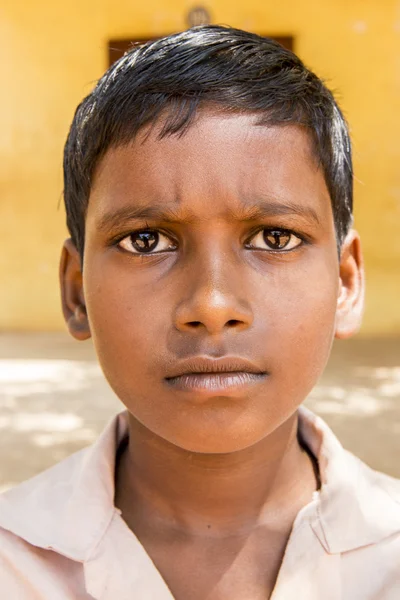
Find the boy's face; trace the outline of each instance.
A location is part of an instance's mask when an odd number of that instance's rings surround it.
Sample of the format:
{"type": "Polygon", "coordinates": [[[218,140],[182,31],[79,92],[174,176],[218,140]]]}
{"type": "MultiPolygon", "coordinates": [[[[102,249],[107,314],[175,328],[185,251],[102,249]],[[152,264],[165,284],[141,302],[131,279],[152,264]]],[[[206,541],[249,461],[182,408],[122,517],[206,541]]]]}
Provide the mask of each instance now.
{"type": "Polygon", "coordinates": [[[217,453],[237,451],[258,442],[289,418],[311,390],[325,367],[335,330],[343,324],[343,336],[357,328],[361,292],[358,238],[345,245],[342,261],[339,265],[330,198],[322,172],[313,158],[308,134],[299,127],[256,127],[252,115],[228,116],[203,112],[184,135],[157,139],[158,127],[146,137],[144,132],[129,146],[108,151],[96,170],[87,212],[83,280],[80,276],[79,259],[70,242],[65,246],[62,264],[65,312],[73,335],[84,339],[91,332],[102,368],[112,388],[133,416],[155,434],[180,447],[196,452],[217,453]],[[197,357],[246,359],[259,374],[176,376],[201,368],[183,363],[197,357]],[[78,305],[86,306],[88,325],[83,311],[75,310],[78,305]]]}

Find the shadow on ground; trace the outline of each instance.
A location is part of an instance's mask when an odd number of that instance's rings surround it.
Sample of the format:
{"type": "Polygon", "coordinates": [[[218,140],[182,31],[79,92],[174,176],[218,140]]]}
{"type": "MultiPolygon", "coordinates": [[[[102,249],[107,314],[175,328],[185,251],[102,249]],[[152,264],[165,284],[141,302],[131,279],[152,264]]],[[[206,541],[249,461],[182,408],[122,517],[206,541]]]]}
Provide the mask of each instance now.
{"type": "MultiPolygon", "coordinates": [[[[122,406],[106,383],[98,365],[90,342],[77,343],[65,334],[1,334],[0,342],[0,490],[5,489],[35,474],[95,440],[105,424],[122,406]]],[[[306,401],[306,405],[326,420],[346,447],[375,468],[400,478],[400,339],[392,340],[352,340],[335,343],[329,364],[320,382],[306,401]]]]}

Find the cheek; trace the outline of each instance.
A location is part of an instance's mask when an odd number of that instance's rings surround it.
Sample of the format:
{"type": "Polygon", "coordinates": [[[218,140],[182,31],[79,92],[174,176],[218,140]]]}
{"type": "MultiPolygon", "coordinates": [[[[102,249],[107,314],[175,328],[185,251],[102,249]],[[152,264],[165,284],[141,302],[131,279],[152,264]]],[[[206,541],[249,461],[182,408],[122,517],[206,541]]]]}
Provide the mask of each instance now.
{"type": "Polygon", "coordinates": [[[338,279],[335,275],[338,268],[334,264],[320,267],[297,276],[288,277],[285,285],[279,288],[287,290],[277,298],[274,323],[270,324],[270,333],[273,339],[279,358],[276,365],[277,370],[290,389],[297,389],[300,394],[307,395],[322,373],[329,356],[334,334],[337,299],[338,279]],[[290,377],[284,377],[285,372],[290,373],[290,377]]]}
{"type": "Polygon", "coordinates": [[[142,287],[126,277],[117,277],[103,273],[103,278],[92,277],[85,282],[85,296],[88,314],[93,340],[101,363],[105,372],[117,371],[119,374],[128,372],[133,373],[141,370],[149,350],[154,352],[155,344],[162,344],[162,333],[169,314],[166,298],[157,291],[148,286],[142,287]]]}

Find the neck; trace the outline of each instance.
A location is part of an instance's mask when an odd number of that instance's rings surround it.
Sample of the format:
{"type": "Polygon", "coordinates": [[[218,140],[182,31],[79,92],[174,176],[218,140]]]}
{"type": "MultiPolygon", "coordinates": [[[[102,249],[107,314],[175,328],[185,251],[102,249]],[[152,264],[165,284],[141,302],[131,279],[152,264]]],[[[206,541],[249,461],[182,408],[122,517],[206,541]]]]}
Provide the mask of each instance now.
{"type": "Polygon", "coordinates": [[[300,508],[310,501],[312,493],[317,487],[311,460],[297,440],[297,413],[270,435],[248,449],[228,454],[196,454],[177,447],[151,433],[131,416],[129,426],[129,443],[121,455],[116,472],[116,504],[122,511],[123,517],[131,528],[135,530],[135,522],[142,522],[149,516],[157,521],[157,526],[183,531],[192,534],[210,533],[231,535],[233,531],[244,533],[258,526],[293,520],[300,508]]]}

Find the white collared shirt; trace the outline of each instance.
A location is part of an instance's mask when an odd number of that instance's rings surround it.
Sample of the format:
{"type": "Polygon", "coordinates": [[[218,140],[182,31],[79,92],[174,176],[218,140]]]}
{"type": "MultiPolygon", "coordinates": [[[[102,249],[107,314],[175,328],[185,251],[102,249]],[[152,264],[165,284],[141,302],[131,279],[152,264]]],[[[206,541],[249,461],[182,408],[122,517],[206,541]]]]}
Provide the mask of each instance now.
{"type": "MultiPolygon", "coordinates": [[[[173,600],[172,594],[140,542],[126,525],[114,503],[114,477],[116,453],[119,445],[128,434],[127,413],[123,412],[113,419],[93,446],[80,451],[50,469],[0,496],[0,598],[7,600],[173,600]]],[[[318,461],[322,485],[310,503],[300,511],[295,520],[271,600],[400,600],[400,481],[372,470],[344,449],[327,425],[302,406],[299,410],[299,434],[318,461]]]]}

